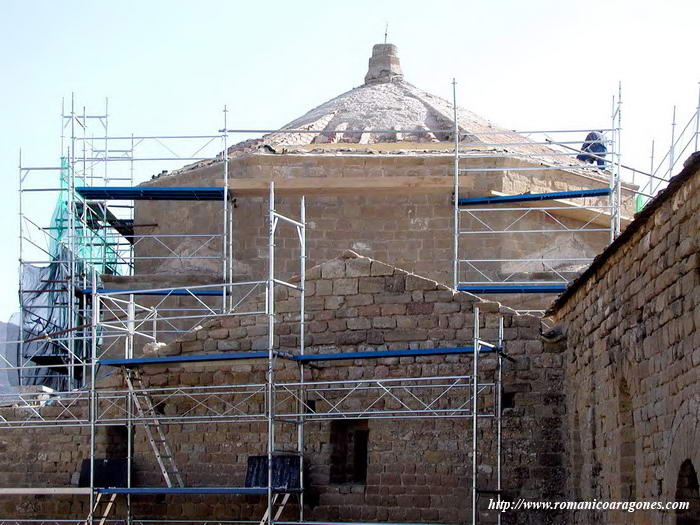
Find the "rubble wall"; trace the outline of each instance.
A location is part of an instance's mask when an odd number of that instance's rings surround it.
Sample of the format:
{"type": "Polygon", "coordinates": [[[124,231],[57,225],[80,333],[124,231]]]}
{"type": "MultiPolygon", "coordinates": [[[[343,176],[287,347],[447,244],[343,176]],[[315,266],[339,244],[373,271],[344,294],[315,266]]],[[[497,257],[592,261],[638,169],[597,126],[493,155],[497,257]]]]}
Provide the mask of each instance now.
{"type": "MultiPolygon", "coordinates": [[[[700,465],[700,177],[696,162],[684,170],[682,181],[673,183],[644,216],[638,217],[628,233],[557,308],[555,316],[565,332],[565,380],[567,400],[569,493],[572,499],[601,500],[675,501],[683,498],[681,466],[689,460],[696,472],[700,465]]],[[[636,523],[643,524],[676,523],[674,512],[599,513],[586,511],[577,516],[577,523],[636,523]]],[[[700,502],[695,500],[693,514],[700,516],[700,502]]]]}

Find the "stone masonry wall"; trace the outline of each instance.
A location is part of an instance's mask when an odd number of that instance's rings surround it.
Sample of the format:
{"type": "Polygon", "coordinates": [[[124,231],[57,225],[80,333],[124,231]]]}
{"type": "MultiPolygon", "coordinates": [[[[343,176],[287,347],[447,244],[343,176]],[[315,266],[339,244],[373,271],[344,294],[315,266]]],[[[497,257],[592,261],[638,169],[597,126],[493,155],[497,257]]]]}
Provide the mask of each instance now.
{"type": "MultiPolygon", "coordinates": [[[[569,498],[583,500],[676,501],[682,481],[681,465],[689,459],[697,473],[700,466],[700,175],[696,162],[684,170],[682,184],[671,184],[667,194],[657,198],[652,212],[638,219],[628,235],[558,308],[554,315],[566,333],[565,367],[568,428],[569,498]]],[[[651,512],[621,513],[585,511],[577,514],[576,523],[612,523],[667,524],[676,523],[674,513],[651,512]]],[[[700,516],[700,501],[695,500],[691,515],[700,516]]]]}
{"type": "MultiPolygon", "coordinates": [[[[504,391],[511,401],[503,413],[503,481],[505,498],[558,499],[566,482],[563,464],[563,417],[561,355],[541,344],[539,320],[487,302],[371,259],[351,253],[308,270],[307,278],[307,353],[472,345],[473,306],[481,308],[481,337],[488,341],[497,338],[498,315],[504,316],[506,349],[517,361],[504,364],[504,391]]],[[[330,421],[306,423],[306,467],[310,486],[306,501],[306,519],[464,523],[469,521],[471,446],[470,419],[390,420],[368,419],[368,471],[364,483],[330,483],[331,448],[330,421]]],[[[251,419],[243,423],[167,424],[167,437],[188,486],[243,485],[248,456],[265,453],[265,423],[251,419]]],[[[3,486],[46,486],[52,483],[69,485],[87,452],[85,429],[60,433],[44,429],[30,430],[3,430],[0,481],[3,486]]],[[[306,381],[346,381],[404,377],[469,376],[472,361],[469,355],[453,355],[322,362],[306,367],[306,381]]],[[[167,497],[142,496],[134,499],[135,516],[180,519],[259,519],[263,510],[259,496],[219,496],[167,497]]],[[[208,321],[204,326],[157,351],[161,354],[243,351],[266,348],[267,319],[263,316],[230,316],[208,321]]],[[[144,380],[151,388],[263,384],[265,360],[247,360],[207,364],[154,365],[143,368],[144,380]]],[[[19,517],[86,516],[85,497],[4,497],[0,503],[3,515],[19,517]]],[[[297,299],[281,288],[276,301],[276,344],[283,351],[293,351],[298,342],[297,299]]],[[[134,440],[135,486],[164,486],[142,428],[138,426],[134,440]]],[[[480,422],[480,487],[494,488],[495,426],[488,417],[480,422]]],[[[164,417],[175,414],[197,414],[200,407],[191,399],[154,393],[164,417]]],[[[299,381],[299,366],[279,358],[275,374],[279,381],[299,381]]],[[[556,515],[504,514],[504,523],[551,523],[556,515]]],[[[280,424],[276,441],[283,448],[292,448],[296,427],[280,424]]],[[[124,389],[118,371],[101,382],[101,399],[109,400],[109,389],[124,389]]],[[[251,415],[263,411],[263,394],[252,394],[242,409],[251,415]]],[[[495,370],[495,356],[486,354],[480,359],[487,382],[495,370]]],[[[465,391],[456,391],[440,403],[466,403],[465,391]]],[[[485,524],[495,521],[494,511],[487,511],[488,495],[480,504],[485,524]]],[[[493,408],[493,390],[487,388],[479,400],[482,407],[493,408]]],[[[111,441],[106,427],[99,432],[105,444],[111,441]]],[[[368,400],[361,395],[350,406],[359,407],[368,400]]],[[[85,406],[78,403],[72,409],[76,414],[85,406]]]]}
{"type": "MultiPolygon", "coordinates": [[[[319,154],[255,154],[233,159],[229,164],[229,179],[307,179],[317,182],[319,191],[306,194],[308,264],[317,264],[335,257],[347,248],[446,284],[453,282],[453,223],[452,186],[430,187],[430,177],[452,178],[454,157],[443,153],[363,154],[342,152],[319,154]],[[324,181],[363,177],[385,180],[397,177],[414,177],[417,181],[411,188],[379,191],[368,184],[352,192],[323,189],[324,181]]],[[[208,277],[212,283],[222,281],[222,265],[215,257],[221,253],[220,238],[187,238],[189,234],[203,235],[222,232],[222,204],[206,202],[141,202],[136,207],[136,224],[157,225],[140,228],[139,233],[151,235],[171,235],[160,239],[141,239],[136,247],[136,275],[157,277],[162,285],[190,283],[192,273],[208,277]],[[173,252],[196,258],[172,259],[173,252]]],[[[460,188],[461,197],[489,195],[491,191],[507,193],[546,192],[605,187],[604,180],[590,179],[590,172],[579,174],[553,170],[519,171],[507,169],[529,166],[522,159],[465,159],[462,166],[485,171],[462,173],[460,188]]],[[[500,259],[527,258],[592,257],[608,243],[608,235],[604,231],[584,234],[481,234],[462,237],[460,258],[500,259]]],[[[233,216],[233,270],[235,278],[248,279],[264,276],[267,255],[267,197],[236,194],[233,216]]],[[[558,220],[572,228],[582,226],[580,221],[557,216],[556,220],[539,214],[511,211],[488,216],[488,222],[506,227],[518,219],[517,228],[532,230],[559,228],[558,220]]],[[[219,163],[157,179],[148,185],[206,186],[223,184],[223,173],[219,163]]],[[[280,278],[298,274],[298,244],[295,231],[280,226],[277,261],[280,278]]],[[[496,263],[479,267],[496,280],[523,271],[537,274],[539,279],[550,280],[557,277],[545,266],[496,263]]],[[[278,191],[276,203],[278,211],[294,217],[299,213],[299,196],[278,191]]],[[[532,296],[503,296],[496,299],[510,306],[535,309],[548,306],[540,297],[535,305],[532,296]]],[[[485,228],[478,220],[462,213],[462,230],[485,228]]],[[[581,264],[566,263],[555,270],[566,275],[581,271],[581,264]]],[[[470,275],[463,275],[464,280],[480,280],[484,277],[473,269],[470,275]]],[[[607,204],[607,198],[592,198],[586,204],[607,204]]],[[[624,203],[630,203],[629,193],[624,191],[624,203]]]]}

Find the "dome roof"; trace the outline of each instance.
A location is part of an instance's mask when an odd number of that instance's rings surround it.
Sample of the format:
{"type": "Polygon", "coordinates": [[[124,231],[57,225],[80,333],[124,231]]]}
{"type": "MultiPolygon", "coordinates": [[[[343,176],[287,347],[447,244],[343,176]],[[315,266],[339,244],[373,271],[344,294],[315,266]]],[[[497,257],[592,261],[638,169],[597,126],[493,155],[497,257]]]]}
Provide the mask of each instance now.
{"type": "MultiPolygon", "coordinates": [[[[299,148],[327,144],[384,144],[388,143],[421,144],[421,149],[431,149],[430,143],[449,142],[454,140],[454,112],[452,103],[422,90],[404,81],[396,46],[392,44],[377,44],[373,48],[364,84],[326,102],[280,128],[289,132],[273,132],[259,139],[246,141],[231,147],[229,151],[233,153],[263,148],[275,150],[299,148]]],[[[546,156],[554,151],[550,148],[534,144],[512,145],[518,142],[529,142],[527,138],[498,126],[468,110],[457,107],[457,117],[461,142],[467,142],[465,149],[492,149],[501,144],[509,146],[500,149],[522,154],[546,156]]]]}

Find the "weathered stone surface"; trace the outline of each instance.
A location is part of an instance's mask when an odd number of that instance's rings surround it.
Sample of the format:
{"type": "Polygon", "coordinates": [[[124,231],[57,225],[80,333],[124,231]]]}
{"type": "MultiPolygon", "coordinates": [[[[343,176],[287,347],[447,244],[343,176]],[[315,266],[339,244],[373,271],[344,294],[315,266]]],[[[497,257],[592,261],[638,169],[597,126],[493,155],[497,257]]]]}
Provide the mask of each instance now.
{"type": "MultiPolygon", "coordinates": [[[[696,169],[671,198],[661,198],[649,217],[640,219],[635,232],[606,257],[600,268],[576,289],[555,314],[562,337],[546,346],[544,354],[532,358],[531,363],[544,368],[545,375],[565,385],[566,453],[563,458],[557,454],[545,459],[552,467],[561,464],[570,473],[566,499],[656,500],[674,501],[683,462],[689,459],[697,470],[700,466],[697,444],[700,440],[700,417],[696,402],[700,395],[700,362],[696,356],[699,347],[700,274],[697,270],[700,232],[700,173],[696,169]]],[[[593,514],[575,523],[673,523],[674,516],[652,511],[632,516],[625,512],[593,514]]],[[[516,329],[524,338],[532,333],[531,326],[516,329]]],[[[554,401],[559,407],[560,399],[549,396],[542,402],[554,401]]],[[[514,319],[518,326],[527,321],[525,317],[514,319]]],[[[700,516],[700,507],[692,511],[700,516]]]]}
{"type": "MultiPolygon", "coordinates": [[[[305,457],[310,471],[308,482],[319,495],[319,504],[307,509],[309,519],[416,521],[458,522],[468,520],[469,505],[463,494],[470,481],[465,465],[469,464],[468,420],[369,420],[367,482],[363,485],[329,484],[332,448],[329,423],[307,424],[305,457]]],[[[308,270],[307,288],[315,291],[307,299],[305,353],[343,352],[464,346],[472,345],[471,318],[473,305],[490,305],[466,294],[434,290],[435,283],[371,259],[345,257],[308,270]],[[414,291],[405,290],[407,279],[414,291]]],[[[558,433],[562,415],[561,376],[547,376],[545,371],[556,371],[563,354],[542,352],[536,325],[509,312],[505,316],[507,345],[519,346],[533,359],[506,366],[506,391],[514,395],[515,406],[504,421],[504,441],[529,452],[513,454],[504,469],[504,485],[515,487],[536,483],[543,488],[537,498],[556,497],[560,486],[562,449],[558,433]],[[546,433],[542,429],[541,417],[550,417],[546,433]]],[[[243,484],[248,457],[264,453],[265,428],[264,424],[214,422],[201,425],[167,425],[167,438],[189,483],[199,486],[243,484]]],[[[305,381],[372,381],[404,377],[469,376],[472,357],[453,355],[325,362],[306,369],[305,381]]],[[[267,315],[221,317],[157,351],[190,353],[267,350],[267,315]]],[[[151,387],[264,385],[266,365],[264,358],[230,363],[186,364],[144,368],[144,376],[151,387]]],[[[87,450],[86,436],[78,433],[61,443],[53,439],[65,434],[42,434],[52,438],[50,450],[60,451],[49,473],[27,469],[17,474],[15,464],[36,465],[31,456],[37,447],[22,448],[23,441],[0,443],[0,451],[11,452],[12,461],[0,462],[0,482],[7,486],[34,485],[49,475],[68,480],[87,450]]],[[[186,498],[166,498],[167,505],[155,506],[143,500],[133,501],[135,511],[145,518],[210,519],[214,516],[245,519],[264,513],[261,504],[211,496],[195,505],[186,498]]],[[[203,403],[213,403],[221,413],[264,413],[264,397],[257,393],[231,411],[234,401],[218,390],[207,390],[204,396],[168,394],[159,409],[168,415],[200,413],[203,403]]],[[[299,316],[295,314],[292,297],[281,294],[276,300],[275,345],[293,354],[298,344],[299,316]]],[[[158,466],[142,431],[136,430],[134,446],[136,477],[142,485],[161,484],[158,466]]],[[[392,401],[389,395],[374,401],[372,391],[362,389],[344,401],[343,410],[362,410],[370,403],[377,411],[392,401]]],[[[296,382],[299,378],[297,364],[280,359],[274,372],[277,381],[296,382]]],[[[496,482],[490,459],[484,459],[479,470],[486,486],[496,482]]],[[[277,437],[279,443],[294,443],[296,429],[280,424],[277,437]]],[[[496,368],[491,355],[481,359],[485,380],[492,378],[496,368]]],[[[468,392],[452,388],[454,407],[468,402],[468,392]]],[[[489,438],[481,440],[484,458],[494,457],[495,443],[489,438]]],[[[257,296],[244,306],[252,311],[264,308],[264,296],[257,296]]],[[[496,432],[492,420],[484,420],[480,428],[486,437],[496,432]]],[[[484,320],[484,337],[494,338],[496,323],[484,320]]],[[[72,516],[77,507],[72,505],[51,515],[72,516]]],[[[485,396],[484,409],[492,405],[493,397],[485,396]]],[[[118,381],[105,386],[124,388],[118,381]]],[[[49,509],[40,502],[37,512],[49,509]]]]}

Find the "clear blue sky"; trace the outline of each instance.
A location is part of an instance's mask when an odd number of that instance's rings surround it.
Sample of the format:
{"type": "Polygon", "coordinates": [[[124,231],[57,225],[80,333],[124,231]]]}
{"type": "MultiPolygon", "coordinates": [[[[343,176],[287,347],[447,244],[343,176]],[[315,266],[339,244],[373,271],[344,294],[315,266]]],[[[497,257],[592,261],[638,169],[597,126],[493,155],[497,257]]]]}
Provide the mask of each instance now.
{"type": "Polygon", "coordinates": [[[351,2],[299,1],[236,2],[232,1],[63,1],[0,0],[0,95],[1,99],[0,162],[5,201],[0,208],[3,248],[0,252],[0,321],[17,309],[18,208],[17,189],[17,157],[22,146],[25,165],[56,165],[59,159],[60,101],[75,91],[81,103],[98,110],[106,97],[110,98],[111,130],[120,134],[214,133],[221,125],[221,107],[228,104],[230,126],[276,128],[328,99],[362,83],[372,44],[382,42],[385,22],[389,22],[389,41],[398,45],[406,80],[426,90],[450,99],[452,76],[458,79],[458,103],[511,129],[589,128],[608,124],[611,98],[620,79],[623,83],[623,161],[647,169],[649,144],[654,137],[667,148],[672,105],[677,104],[682,121],[695,109],[700,72],[697,34],[700,6],[698,0],[630,1],[387,1],[355,0],[351,2]]]}

